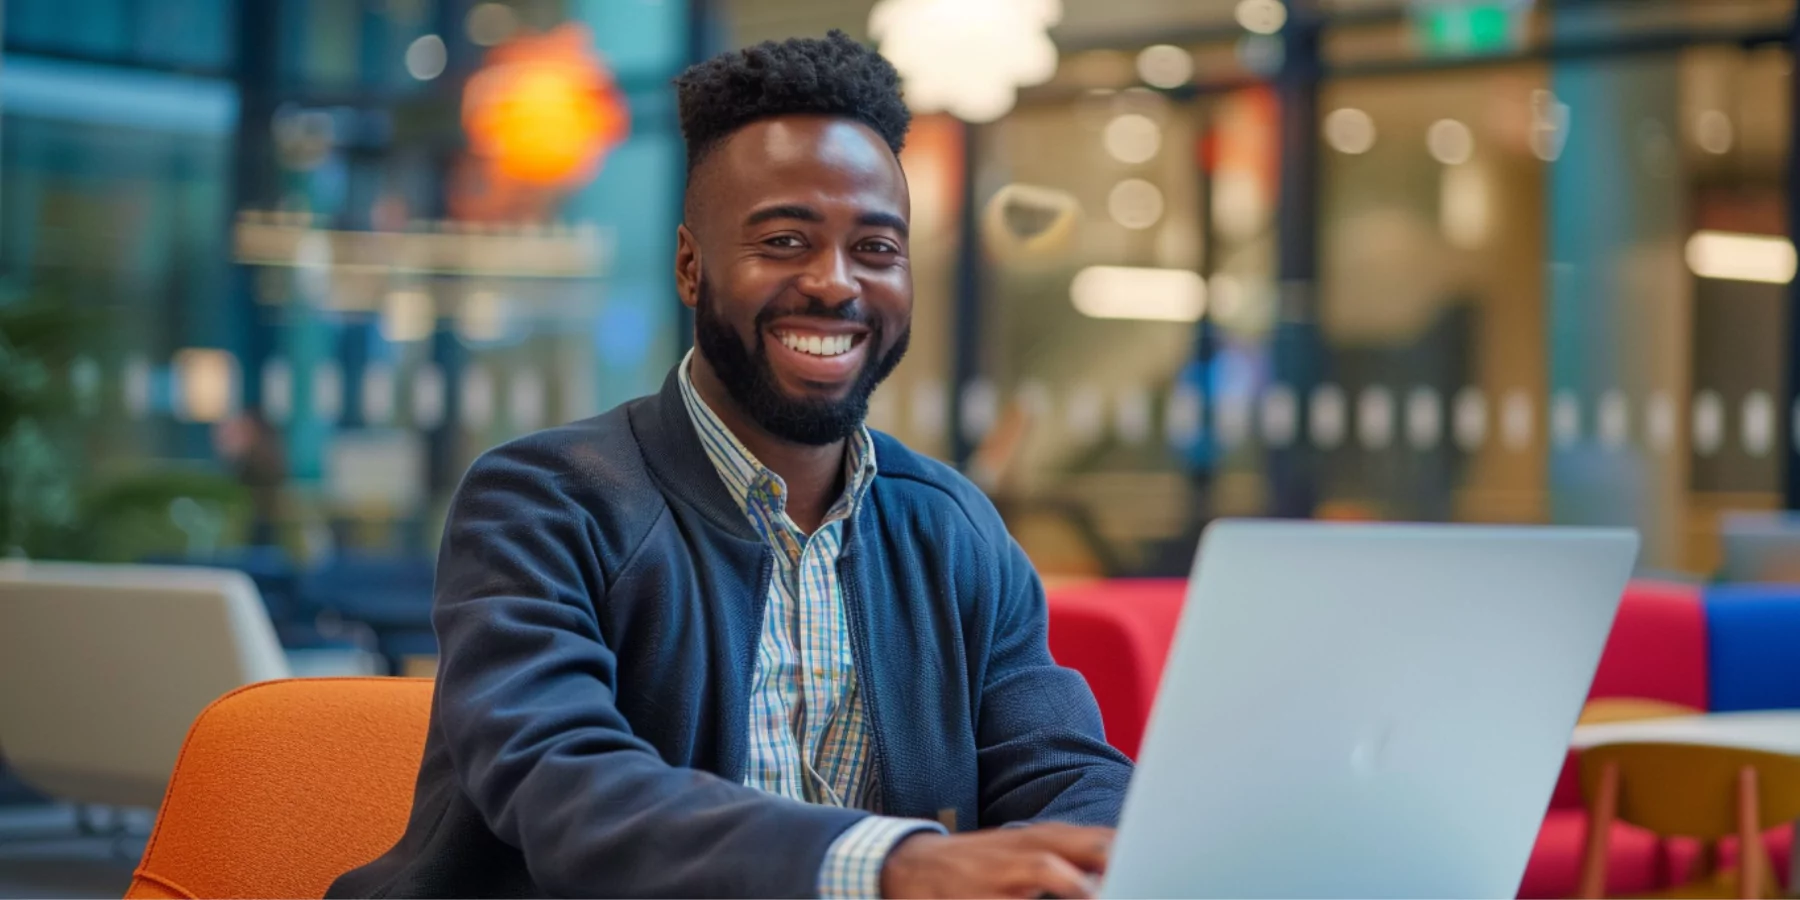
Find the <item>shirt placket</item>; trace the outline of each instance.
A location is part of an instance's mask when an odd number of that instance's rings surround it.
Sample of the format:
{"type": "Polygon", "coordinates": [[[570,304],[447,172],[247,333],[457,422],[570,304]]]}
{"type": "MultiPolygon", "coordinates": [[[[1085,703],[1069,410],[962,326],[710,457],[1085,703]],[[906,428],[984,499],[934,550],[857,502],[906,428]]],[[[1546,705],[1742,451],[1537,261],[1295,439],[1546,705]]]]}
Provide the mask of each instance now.
{"type": "MultiPolygon", "coordinates": [[[[799,735],[794,727],[805,719],[804,697],[793,687],[804,666],[797,634],[790,626],[795,621],[798,598],[790,587],[789,592],[773,591],[765,615],[780,624],[765,631],[764,641],[771,641],[766,660],[767,680],[776,687],[765,696],[775,705],[770,711],[770,724],[774,726],[767,739],[776,744],[777,782],[792,788],[778,792],[804,800],[811,800],[813,777],[806,762],[799,735]],[[779,749],[791,746],[792,752],[779,749]]],[[[784,485],[771,473],[746,473],[746,506],[758,531],[780,556],[775,577],[789,582],[797,565],[796,548],[786,528],[784,485]]]]}
{"type": "Polygon", "coordinates": [[[800,624],[802,640],[801,674],[807,710],[802,748],[814,781],[833,803],[842,805],[848,802],[830,776],[834,763],[841,763],[830,751],[828,738],[836,712],[837,672],[835,668],[831,592],[823,568],[831,562],[825,557],[832,543],[827,535],[828,525],[807,541],[799,568],[800,624]]]}
{"type": "Polygon", "coordinates": [[[876,472],[866,433],[852,440],[846,465],[847,485],[816,534],[807,536],[785,513],[785,485],[741,446],[694,393],[683,368],[682,393],[709,456],[732,494],[766,544],[778,555],[752,677],[752,749],[745,782],[794,799],[877,810],[880,803],[849,643],[836,567],[843,528],[876,472]]]}
{"type": "MultiPolygon", "coordinates": [[[[795,717],[798,699],[793,692],[779,687],[791,680],[797,655],[781,645],[782,635],[764,637],[759,643],[757,674],[752,696],[757,698],[759,726],[754,737],[758,745],[757,783],[765,784],[774,793],[799,799],[806,799],[806,786],[809,780],[798,762],[798,746],[790,726],[795,717]],[[777,687],[769,689],[771,682],[777,687]]],[[[785,600],[772,596],[768,615],[786,616],[785,600]]]]}

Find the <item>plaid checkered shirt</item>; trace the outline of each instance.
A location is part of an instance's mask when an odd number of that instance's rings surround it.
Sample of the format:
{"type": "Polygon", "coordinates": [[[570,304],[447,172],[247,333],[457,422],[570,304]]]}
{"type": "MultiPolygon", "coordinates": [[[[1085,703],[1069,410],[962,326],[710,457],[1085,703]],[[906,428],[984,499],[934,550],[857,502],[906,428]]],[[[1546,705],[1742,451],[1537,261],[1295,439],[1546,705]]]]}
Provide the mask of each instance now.
{"type": "MultiPolygon", "coordinates": [[[[809,802],[880,812],[881,800],[847,627],[837,566],[844,523],[853,514],[877,472],[872,442],[865,428],[857,431],[848,442],[845,490],[810,537],[786,515],[786,484],[752,455],[697,394],[689,375],[692,353],[680,364],[678,376],[682,398],[706,453],[726,487],[762,538],[774,548],[775,564],[752,677],[745,784],[778,795],[809,802]]],[[[872,815],[843,833],[828,849],[818,880],[821,898],[880,897],[880,871],[890,851],[902,838],[921,830],[943,830],[934,822],[872,815]]]]}

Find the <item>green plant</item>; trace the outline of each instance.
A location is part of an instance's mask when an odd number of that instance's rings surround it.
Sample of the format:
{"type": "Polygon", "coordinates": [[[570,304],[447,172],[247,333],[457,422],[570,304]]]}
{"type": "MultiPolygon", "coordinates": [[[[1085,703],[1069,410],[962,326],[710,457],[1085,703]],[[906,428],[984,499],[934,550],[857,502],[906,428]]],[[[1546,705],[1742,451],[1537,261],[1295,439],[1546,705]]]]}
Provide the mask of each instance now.
{"type": "Polygon", "coordinates": [[[129,562],[155,557],[205,556],[238,539],[247,527],[249,504],[246,490],[232,479],[219,473],[178,466],[164,465],[100,479],[80,496],[79,526],[60,556],[108,562],[129,562]]]}
{"type": "Polygon", "coordinates": [[[119,561],[211,551],[242,529],[248,503],[243,488],[221,473],[179,465],[135,465],[125,470],[100,471],[88,460],[72,387],[53,373],[66,372],[94,336],[105,334],[105,317],[51,300],[0,301],[0,556],[119,561]]]}
{"type": "Polygon", "coordinates": [[[0,303],[0,554],[17,555],[26,552],[35,540],[72,526],[79,508],[75,480],[78,474],[64,444],[69,404],[67,393],[51,376],[53,368],[70,360],[83,333],[84,317],[62,304],[43,301],[0,303]]]}

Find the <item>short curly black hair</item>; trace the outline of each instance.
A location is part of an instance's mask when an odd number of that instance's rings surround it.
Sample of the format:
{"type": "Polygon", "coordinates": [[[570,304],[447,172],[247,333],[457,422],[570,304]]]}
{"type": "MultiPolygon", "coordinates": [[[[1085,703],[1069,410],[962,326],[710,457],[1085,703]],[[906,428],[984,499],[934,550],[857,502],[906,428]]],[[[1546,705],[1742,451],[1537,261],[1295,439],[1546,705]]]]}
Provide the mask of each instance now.
{"type": "Polygon", "coordinates": [[[691,66],[675,79],[681,128],[686,146],[688,173],[728,136],[754,121],[780,116],[812,114],[841,117],[860,122],[875,131],[897,155],[903,148],[911,117],[902,97],[899,76],[892,65],[875,51],[834,28],[825,38],[792,38],[778,43],[770,41],[724,54],[691,66]]]}

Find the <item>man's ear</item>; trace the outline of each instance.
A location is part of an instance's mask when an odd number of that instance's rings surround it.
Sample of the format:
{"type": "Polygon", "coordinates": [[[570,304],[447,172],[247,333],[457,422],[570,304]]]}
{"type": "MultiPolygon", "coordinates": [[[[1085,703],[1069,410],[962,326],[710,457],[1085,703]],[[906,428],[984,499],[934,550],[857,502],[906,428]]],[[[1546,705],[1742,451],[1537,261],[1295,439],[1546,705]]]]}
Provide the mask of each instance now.
{"type": "Polygon", "coordinates": [[[677,236],[678,240],[675,258],[675,273],[678,293],[682,303],[691,309],[697,305],[700,276],[700,258],[696,239],[685,223],[678,226],[677,236]]]}

